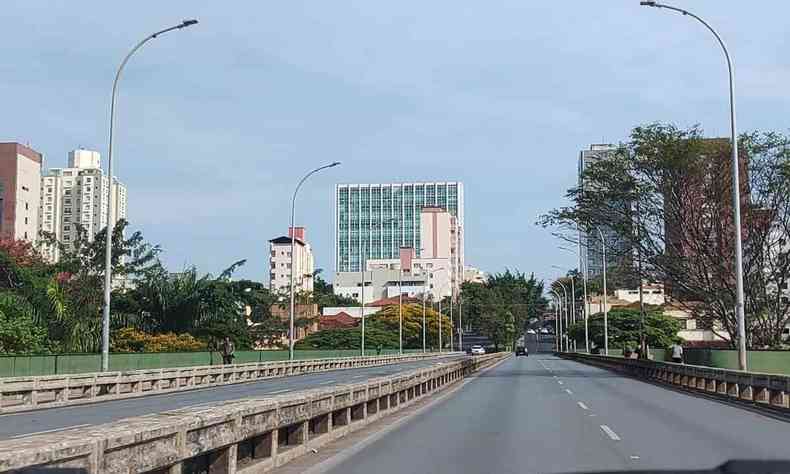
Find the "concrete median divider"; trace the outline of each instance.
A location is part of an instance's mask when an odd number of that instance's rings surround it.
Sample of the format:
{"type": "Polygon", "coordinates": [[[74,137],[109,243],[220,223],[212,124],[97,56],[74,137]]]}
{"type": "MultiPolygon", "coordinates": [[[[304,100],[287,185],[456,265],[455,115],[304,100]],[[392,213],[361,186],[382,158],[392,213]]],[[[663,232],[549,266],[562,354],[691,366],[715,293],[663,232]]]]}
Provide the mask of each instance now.
{"type": "Polygon", "coordinates": [[[768,374],[655,361],[630,359],[620,357],[570,353],[558,353],[560,357],[620,372],[633,377],[668,385],[693,392],[714,396],[731,401],[750,404],[786,416],[790,416],[790,376],[779,374],[768,374]]]}
{"type": "Polygon", "coordinates": [[[358,383],[302,391],[284,395],[217,403],[128,419],[106,424],[0,442],[0,472],[31,473],[67,469],[88,474],[101,473],[238,473],[243,474],[265,472],[319,448],[332,441],[422,399],[433,396],[463,380],[465,376],[510,357],[508,352],[449,360],[442,364],[358,383]]]}
{"type": "Polygon", "coordinates": [[[68,375],[0,378],[0,414],[80,404],[189,390],[208,387],[249,382],[265,379],[351,368],[369,367],[416,361],[450,355],[458,353],[420,353],[415,354],[317,359],[226,365],[221,365],[113,372],[104,372],[68,375]]]}

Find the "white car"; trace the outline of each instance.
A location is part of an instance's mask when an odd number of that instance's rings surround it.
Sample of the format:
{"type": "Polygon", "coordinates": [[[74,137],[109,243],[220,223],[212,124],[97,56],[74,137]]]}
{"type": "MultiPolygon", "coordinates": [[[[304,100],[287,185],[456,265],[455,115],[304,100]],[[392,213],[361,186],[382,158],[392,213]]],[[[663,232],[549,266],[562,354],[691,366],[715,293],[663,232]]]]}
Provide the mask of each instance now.
{"type": "Polygon", "coordinates": [[[529,334],[536,334],[536,331],[535,330],[530,328],[529,330],[528,328],[526,332],[529,334]]]}
{"type": "Polygon", "coordinates": [[[479,345],[473,345],[471,348],[471,354],[474,355],[480,355],[485,354],[485,350],[483,346],[479,345]]]}
{"type": "Polygon", "coordinates": [[[541,334],[548,334],[550,333],[548,329],[546,328],[541,328],[540,331],[541,334]]]}

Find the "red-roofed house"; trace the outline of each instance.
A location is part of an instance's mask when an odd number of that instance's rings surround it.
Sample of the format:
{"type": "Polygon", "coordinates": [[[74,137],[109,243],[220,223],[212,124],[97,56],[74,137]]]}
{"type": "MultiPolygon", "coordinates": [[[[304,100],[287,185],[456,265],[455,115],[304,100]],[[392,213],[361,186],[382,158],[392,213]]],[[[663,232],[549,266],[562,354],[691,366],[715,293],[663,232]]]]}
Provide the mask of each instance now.
{"type": "Polygon", "coordinates": [[[351,328],[357,326],[359,322],[358,319],[353,317],[347,313],[342,312],[329,316],[322,316],[319,320],[319,330],[332,329],[351,328]]]}

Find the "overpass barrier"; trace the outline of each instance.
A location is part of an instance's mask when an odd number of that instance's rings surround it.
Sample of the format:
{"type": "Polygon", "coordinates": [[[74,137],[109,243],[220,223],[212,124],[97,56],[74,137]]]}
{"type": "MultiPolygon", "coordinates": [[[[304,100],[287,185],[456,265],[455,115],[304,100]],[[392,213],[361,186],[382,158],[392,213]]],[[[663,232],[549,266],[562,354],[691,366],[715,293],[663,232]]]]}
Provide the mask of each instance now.
{"type": "Polygon", "coordinates": [[[691,391],[720,397],[732,401],[752,404],[759,407],[780,412],[784,415],[790,415],[790,375],[769,374],[673,363],[608,356],[593,355],[577,353],[558,353],[561,357],[620,372],[633,377],[645,379],[691,391]]]}
{"type": "Polygon", "coordinates": [[[507,358],[511,353],[497,353],[453,360],[443,364],[361,382],[267,397],[216,403],[127,419],[106,424],[0,442],[0,472],[30,473],[69,468],[86,474],[144,472],[160,474],[215,473],[241,473],[265,472],[319,448],[330,442],[422,399],[429,398],[454,385],[473,372],[507,358]]]}
{"type": "Polygon", "coordinates": [[[0,414],[136,397],[248,382],[265,379],[322,372],[341,369],[369,367],[416,361],[443,356],[454,355],[458,353],[419,353],[402,355],[332,358],[225,365],[220,365],[144,370],[105,372],[66,375],[0,378],[0,414]]]}

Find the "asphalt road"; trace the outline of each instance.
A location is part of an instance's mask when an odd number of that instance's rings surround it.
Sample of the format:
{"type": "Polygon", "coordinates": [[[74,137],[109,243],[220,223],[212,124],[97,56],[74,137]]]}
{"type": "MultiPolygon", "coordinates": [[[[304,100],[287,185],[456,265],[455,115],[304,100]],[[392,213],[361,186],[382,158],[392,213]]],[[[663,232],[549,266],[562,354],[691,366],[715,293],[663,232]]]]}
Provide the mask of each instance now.
{"type": "Polygon", "coordinates": [[[372,378],[392,375],[402,371],[411,370],[449,361],[464,355],[437,359],[366,368],[337,370],[328,372],[262,380],[254,382],[215,387],[129,399],[47,409],[23,413],[0,415],[0,439],[18,438],[38,433],[59,431],[72,428],[105,423],[125,418],[161,412],[186,407],[267,395],[278,395],[300,390],[346,383],[356,383],[372,378]]]}
{"type": "Polygon", "coordinates": [[[572,473],[608,470],[629,471],[647,469],[709,469],[731,459],[790,459],[790,423],[708,399],[696,397],[618,375],[604,370],[542,354],[533,354],[528,357],[512,358],[471,380],[457,392],[355,453],[351,449],[329,472],[336,474],[370,473],[385,474],[422,473],[572,473]]]}

